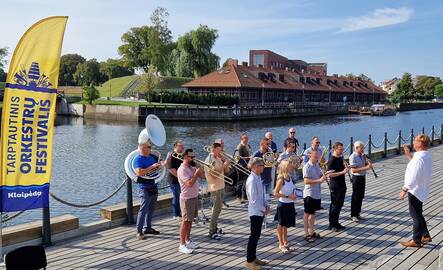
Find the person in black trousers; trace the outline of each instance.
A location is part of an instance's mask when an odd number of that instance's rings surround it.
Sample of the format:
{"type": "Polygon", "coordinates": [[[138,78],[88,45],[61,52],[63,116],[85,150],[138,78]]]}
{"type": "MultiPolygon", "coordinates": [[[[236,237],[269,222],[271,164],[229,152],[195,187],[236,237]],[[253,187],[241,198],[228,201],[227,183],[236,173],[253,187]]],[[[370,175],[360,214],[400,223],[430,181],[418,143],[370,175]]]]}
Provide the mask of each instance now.
{"type": "Polygon", "coordinates": [[[360,216],[362,205],[363,199],[365,195],[366,171],[372,168],[372,161],[366,158],[364,152],[364,143],[360,141],[356,141],[354,144],[355,149],[353,154],[349,157],[349,161],[351,169],[351,174],[352,176],[351,181],[353,190],[352,194],[351,205],[351,218],[353,222],[358,222],[364,219],[360,216]]]}
{"type": "Polygon", "coordinates": [[[329,185],[331,197],[331,202],[329,212],[329,229],[336,232],[340,231],[346,228],[339,223],[339,216],[345,199],[346,191],[345,175],[349,172],[349,168],[345,164],[342,156],[343,152],[343,145],[340,141],[333,144],[333,153],[332,157],[328,161],[328,171],[331,170],[335,171],[329,174],[330,180],[330,185],[329,185]]]}
{"type": "Polygon", "coordinates": [[[432,155],[428,149],[430,142],[430,138],[426,135],[420,133],[413,142],[416,153],[412,155],[408,146],[403,147],[406,156],[409,160],[405,173],[404,185],[400,194],[400,199],[404,199],[408,195],[409,209],[410,214],[413,221],[413,239],[405,242],[401,242],[400,244],[406,247],[421,247],[425,244],[432,241],[426,222],[423,215],[423,204],[428,198],[432,173],[432,155]]]}

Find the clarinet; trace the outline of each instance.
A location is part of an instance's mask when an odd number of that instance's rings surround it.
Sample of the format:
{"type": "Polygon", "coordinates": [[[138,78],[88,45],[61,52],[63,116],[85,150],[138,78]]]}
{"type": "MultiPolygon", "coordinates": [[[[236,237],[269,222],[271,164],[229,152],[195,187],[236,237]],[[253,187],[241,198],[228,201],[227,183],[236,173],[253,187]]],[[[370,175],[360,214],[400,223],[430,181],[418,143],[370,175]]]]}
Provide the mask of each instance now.
{"type": "MultiPolygon", "coordinates": [[[[373,167],[371,167],[373,173],[375,178],[378,178],[378,176],[375,171],[373,167]]],[[[365,159],[369,159],[369,157],[365,154],[364,153],[365,159]]]]}

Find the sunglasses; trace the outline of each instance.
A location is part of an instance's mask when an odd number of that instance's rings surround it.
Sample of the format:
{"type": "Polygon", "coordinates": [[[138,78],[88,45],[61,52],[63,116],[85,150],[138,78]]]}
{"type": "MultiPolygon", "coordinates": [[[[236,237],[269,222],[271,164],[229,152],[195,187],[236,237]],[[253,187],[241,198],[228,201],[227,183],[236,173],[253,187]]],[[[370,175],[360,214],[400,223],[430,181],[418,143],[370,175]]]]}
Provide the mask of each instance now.
{"type": "Polygon", "coordinates": [[[151,149],[152,147],[153,146],[145,145],[145,147],[151,149]]]}
{"type": "Polygon", "coordinates": [[[188,156],[189,158],[194,159],[196,157],[194,156],[188,156]]]}
{"type": "Polygon", "coordinates": [[[297,132],[290,132],[290,134],[295,134],[297,132]]]}
{"type": "Polygon", "coordinates": [[[320,144],[320,142],[316,142],[315,144],[320,144]]]}

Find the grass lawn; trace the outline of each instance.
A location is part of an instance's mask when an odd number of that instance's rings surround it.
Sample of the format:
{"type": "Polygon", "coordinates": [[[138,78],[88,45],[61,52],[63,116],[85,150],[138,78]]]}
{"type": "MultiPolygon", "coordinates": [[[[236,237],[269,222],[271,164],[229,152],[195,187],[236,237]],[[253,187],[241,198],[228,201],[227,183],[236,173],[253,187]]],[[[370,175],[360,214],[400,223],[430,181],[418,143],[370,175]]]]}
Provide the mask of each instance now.
{"type": "Polygon", "coordinates": [[[104,83],[100,86],[96,88],[99,90],[101,98],[102,97],[109,97],[110,91],[110,86],[111,88],[111,95],[112,97],[116,97],[120,96],[121,92],[126,88],[128,84],[138,77],[137,75],[129,75],[131,76],[127,76],[111,79],[111,80],[104,83]]]}
{"type": "Polygon", "coordinates": [[[192,80],[192,78],[180,77],[170,77],[164,76],[166,77],[162,77],[162,80],[157,87],[157,89],[175,89],[183,87],[181,85],[188,82],[192,80]]]}

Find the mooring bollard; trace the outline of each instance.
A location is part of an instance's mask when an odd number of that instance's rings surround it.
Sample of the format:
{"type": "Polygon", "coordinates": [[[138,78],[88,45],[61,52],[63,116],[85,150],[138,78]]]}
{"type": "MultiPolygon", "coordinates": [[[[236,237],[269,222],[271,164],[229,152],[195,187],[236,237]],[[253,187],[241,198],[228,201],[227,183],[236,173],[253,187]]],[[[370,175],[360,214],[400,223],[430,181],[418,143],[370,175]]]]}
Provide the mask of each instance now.
{"type": "Polygon", "coordinates": [[[368,143],[368,155],[369,159],[371,159],[372,149],[372,141],[371,134],[369,134],[368,143]]]}
{"type": "Polygon", "coordinates": [[[441,125],[440,134],[440,144],[443,144],[443,124],[441,125]]]}
{"type": "Polygon", "coordinates": [[[133,206],[132,187],[132,179],[129,177],[128,176],[126,180],[127,192],[127,203],[126,210],[127,224],[134,224],[133,210],[133,206]]]}
{"type": "Polygon", "coordinates": [[[329,140],[329,157],[331,157],[332,153],[332,140],[329,140]]]}
{"type": "Polygon", "coordinates": [[[431,146],[435,145],[434,144],[434,135],[435,129],[434,131],[434,126],[432,126],[431,131],[431,146]]]}
{"type": "Polygon", "coordinates": [[[353,146],[354,148],[353,143],[353,138],[351,135],[350,140],[350,155],[352,155],[353,151],[353,146]]]}
{"type": "Polygon", "coordinates": [[[414,129],[412,127],[411,131],[410,146],[412,150],[413,147],[414,133],[414,129]]]}
{"type": "Polygon", "coordinates": [[[387,156],[387,132],[385,132],[384,135],[384,152],[383,157],[386,158],[387,156]]]}

